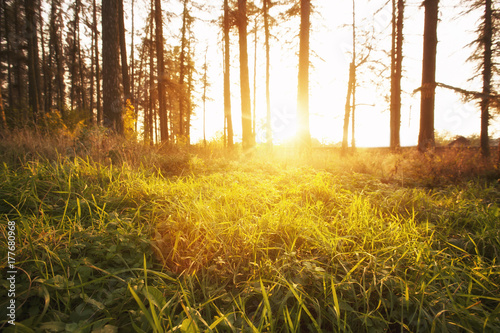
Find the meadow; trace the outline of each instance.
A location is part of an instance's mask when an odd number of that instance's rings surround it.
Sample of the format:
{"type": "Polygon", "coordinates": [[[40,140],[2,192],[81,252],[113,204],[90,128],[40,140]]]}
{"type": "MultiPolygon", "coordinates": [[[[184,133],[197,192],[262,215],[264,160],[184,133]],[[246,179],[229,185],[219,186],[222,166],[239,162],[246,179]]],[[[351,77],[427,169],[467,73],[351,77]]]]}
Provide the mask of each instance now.
{"type": "MultiPolygon", "coordinates": [[[[190,149],[151,147],[107,136],[100,130],[83,131],[78,137],[46,136],[30,131],[20,130],[6,134],[0,142],[0,231],[7,244],[9,220],[15,222],[16,244],[15,325],[9,324],[6,310],[10,298],[0,300],[0,329],[4,332],[473,332],[500,332],[500,199],[499,170],[496,161],[483,161],[475,150],[459,149],[423,154],[410,150],[399,153],[364,150],[345,155],[329,150],[314,151],[306,157],[278,147],[271,154],[261,147],[249,154],[227,153],[216,143],[190,149]]],[[[1,246],[2,295],[6,295],[9,288],[6,246],[1,246]]]]}

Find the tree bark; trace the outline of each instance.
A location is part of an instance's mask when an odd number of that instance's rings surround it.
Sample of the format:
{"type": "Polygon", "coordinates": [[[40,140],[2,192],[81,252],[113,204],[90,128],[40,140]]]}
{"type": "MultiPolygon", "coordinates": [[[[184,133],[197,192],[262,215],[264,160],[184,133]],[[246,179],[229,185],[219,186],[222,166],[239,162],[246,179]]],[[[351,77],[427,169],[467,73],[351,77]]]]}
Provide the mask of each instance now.
{"type": "Polygon", "coordinates": [[[101,104],[101,77],[99,61],[99,51],[97,19],[97,9],[96,0],[93,0],[93,21],[94,43],[94,53],[95,61],[94,59],[95,70],[96,92],[96,110],[97,108],[96,123],[101,126],[103,119],[101,104]]]}
{"type": "Polygon", "coordinates": [[[156,45],[157,67],[157,75],[158,79],[157,83],[158,87],[159,115],[160,121],[160,139],[162,143],[167,143],[169,139],[168,126],[168,119],[166,107],[165,82],[167,75],[165,71],[164,60],[164,50],[163,46],[164,42],[163,37],[163,18],[161,4],[161,0],[155,0],[155,12],[156,34],[156,45]]]}
{"type": "Polygon", "coordinates": [[[251,104],[249,79],[248,60],[247,35],[247,29],[246,0],[238,0],[238,24],[239,36],[240,80],[241,102],[242,124],[242,145],[244,150],[250,149],[255,145],[253,139],[252,128],[251,104]]]}
{"type": "Polygon", "coordinates": [[[231,109],[231,103],[230,80],[230,43],[229,36],[230,32],[229,15],[229,7],[228,0],[224,0],[224,20],[223,24],[224,34],[224,114],[225,128],[227,128],[227,144],[229,149],[233,149],[233,133],[231,109]]]}
{"type": "Polygon", "coordinates": [[[347,94],[346,98],[345,109],[343,129],[342,152],[346,154],[348,147],[348,134],[349,124],[351,109],[351,103],[353,83],[354,76],[355,66],[352,61],[349,68],[349,76],[347,94]]]}
{"type": "Polygon", "coordinates": [[[404,13],[404,0],[392,0],[393,9],[392,20],[392,37],[391,60],[391,100],[390,113],[391,117],[390,124],[390,147],[394,150],[400,148],[401,105],[401,88],[402,66],[403,25],[404,13]]]}
{"type": "Polygon", "coordinates": [[[186,91],[184,82],[186,73],[186,68],[185,64],[186,60],[186,54],[185,50],[187,45],[187,41],[186,34],[188,22],[187,21],[189,13],[187,7],[187,0],[183,0],[183,13],[181,33],[181,46],[179,58],[179,85],[180,89],[179,96],[179,123],[178,142],[184,142],[185,140],[184,120],[186,111],[185,112],[186,98],[186,91]]]}
{"type": "Polygon", "coordinates": [[[435,146],[434,129],[434,115],[435,93],[436,82],[435,81],[436,62],[437,40],[438,6],[439,0],[424,0],[425,15],[424,30],[423,55],[422,75],[421,96],[420,133],[419,131],[418,147],[419,151],[423,152],[435,146]]]}
{"type": "Polygon", "coordinates": [[[28,53],[28,73],[29,95],[29,106],[31,110],[33,118],[36,123],[38,115],[42,110],[41,105],[40,69],[39,66],[38,43],[37,32],[37,25],[36,8],[38,4],[36,0],[25,0],[26,22],[26,33],[28,53]]]}
{"type": "Polygon", "coordinates": [[[123,91],[125,100],[131,100],[130,83],[129,72],[127,60],[126,42],[125,33],[124,15],[123,0],[118,0],[119,11],[118,16],[119,28],[119,32],[121,68],[123,87],[123,91]]]}
{"type": "Polygon", "coordinates": [[[485,0],[484,19],[483,45],[484,49],[483,54],[483,83],[482,92],[484,96],[481,100],[480,107],[481,105],[481,120],[480,143],[481,155],[486,158],[490,156],[489,137],[488,131],[490,114],[489,113],[489,96],[491,92],[492,62],[492,40],[493,36],[492,15],[492,4],[491,0],[485,0]]]}
{"type": "Polygon", "coordinates": [[[123,105],[122,95],[120,89],[119,74],[120,70],[119,59],[119,38],[118,15],[118,0],[102,0],[102,57],[103,94],[103,107],[104,125],[113,130],[119,134],[123,134],[123,119],[122,115],[123,105]]]}
{"type": "Polygon", "coordinates": [[[300,150],[309,150],[311,146],[311,139],[309,123],[309,47],[310,25],[310,0],[301,0],[300,3],[301,20],[300,27],[300,41],[299,56],[298,79],[297,106],[297,125],[298,129],[297,133],[299,142],[298,142],[300,150]]]}
{"type": "Polygon", "coordinates": [[[269,41],[270,39],[269,18],[269,14],[270,0],[263,0],[263,9],[264,23],[265,41],[266,63],[266,139],[269,149],[272,149],[273,143],[272,135],[271,116],[270,88],[270,45],[269,41]]]}

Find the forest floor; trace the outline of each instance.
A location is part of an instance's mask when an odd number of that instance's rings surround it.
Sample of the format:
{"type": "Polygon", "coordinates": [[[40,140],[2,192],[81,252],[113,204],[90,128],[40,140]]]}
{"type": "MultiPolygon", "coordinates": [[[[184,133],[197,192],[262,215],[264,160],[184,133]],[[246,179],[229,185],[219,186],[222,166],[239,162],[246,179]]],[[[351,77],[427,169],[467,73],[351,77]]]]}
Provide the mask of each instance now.
{"type": "Polygon", "coordinates": [[[314,152],[306,158],[278,148],[271,154],[259,149],[247,155],[236,153],[227,155],[218,147],[164,150],[107,137],[99,132],[82,133],[78,138],[40,136],[28,130],[8,134],[0,142],[0,233],[10,248],[1,247],[2,297],[0,301],[0,328],[5,332],[139,332],[500,332],[500,198],[499,171],[496,162],[482,160],[476,152],[462,149],[422,154],[410,150],[399,154],[363,151],[345,156],[330,152],[314,152]],[[16,311],[7,309],[13,299],[16,311]],[[8,265],[15,258],[15,268],[8,265]],[[8,242],[14,234],[15,244],[8,242]]]}

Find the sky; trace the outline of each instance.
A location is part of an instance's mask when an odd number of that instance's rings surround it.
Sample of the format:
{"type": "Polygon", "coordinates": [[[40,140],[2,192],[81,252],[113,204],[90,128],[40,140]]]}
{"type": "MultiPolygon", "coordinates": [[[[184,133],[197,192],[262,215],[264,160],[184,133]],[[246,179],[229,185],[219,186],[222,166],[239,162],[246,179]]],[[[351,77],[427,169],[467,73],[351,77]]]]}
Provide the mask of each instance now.
{"type": "MultiPolygon", "coordinates": [[[[312,0],[316,12],[311,17],[310,119],[312,136],[325,144],[341,142],[342,138],[342,129],[352,41],[352,0],[312,0]]],[[[295,135],[299,18],[280,24],[272,29],[273,39],[271,43],[271,103],[273,135],[275,142],[282,142],[295,135]]],[[[438,25],[438,40],[436,81],[471,90],[480,90],[480,80],[470,81],[475,73],[475,64],[466,61],[472,50],[466,46],[475,39],[474,33],[479,17],[478,13],[462,14],[464,7],[457,7],[456,0],[440,0],[440,21],[438,25]]],[[[381,72],[382,67],[374,63],[368,63],[360,68],[358,73],[357,104],[355,120],[356,146],[389,146],[389,115],[387,98],[390,87],[388,72],[381,72]]],[[[416,145],[418,136],[420,95],[411,92],[420,86],[423,33],[423,9],[420,1],[410,0],[406,2],[403,53],[403,62],[401,136],[401,145],[416,145]]],[[[211,100],[206,103],[206,117],[207,139],[223,135],[223,83],[221,43],[222,36],[217,26],[207,22],[220,14],[222,1],[210,1],[213,8],[193,14],[202,19],[195,23],[195,35],[199,43],[196,49],[198,56],[197,67],[201,69],[207,44],[208,74],[211,86],[207,94],[211,100]]],[[[367,40],[379,50],[370,52],[372,59],[382,60],[389,65],[391,11],[389,7],[379,10],[387,0],[356,0],[357,34],[359,38],[357,48],[359,54],[367,53],[363,43],[367,40]]],[[[438,87],[436,93],[435,126],[436,132],[467,136],[479,132],[480,121],[477,103],[463,104],[459,95],[438,87]]],[[[265,141],[264,124],[266,116],[265,93],[265,61],[263,28],[257,31],[257,84],[256,95],[257,141],[265,141]]],[[[231,52],[232,61],[231,78],[233,124],[237,142],[241,135],[241,123],[237,34],[233,32],[231,52]]],[[[192,124],[192,143],[203,139],[203,111],[199,93],[198,104],[192,124]]],[[[254,46],[254,34],[249,34],[248,46],[251,93],[253,98],[254,46]]],[[[167,26],[171,36],[175,35],[179,19],[173,18],[167,26]]],[[[180,12],[180,7],[175,0],[167,3],[170,10],[180,12]]],[[[497,121],[493,119],[491,132],[499,134],[497,121]]],[[[249,31],[253,26],[253,22],[249,22],[249,31]]]]}

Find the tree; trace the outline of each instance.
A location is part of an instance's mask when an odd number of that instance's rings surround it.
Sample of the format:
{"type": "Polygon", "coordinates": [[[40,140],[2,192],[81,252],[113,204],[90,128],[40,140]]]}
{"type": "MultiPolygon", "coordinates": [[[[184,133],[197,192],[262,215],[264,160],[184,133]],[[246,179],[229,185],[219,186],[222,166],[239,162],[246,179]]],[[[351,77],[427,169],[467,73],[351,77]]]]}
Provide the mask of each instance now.
{"type": "Polygon", "coordinates": [[[224,0],[224,15],[223,20],[224,42],[224,118],[225,128],[227,131],[227,144],[229,149],[232,149],[233,145],[233,132],[231,110],[231,103],[230,80],[230,41],[229,37],[230,31],[230,17],[229,19],[230,12],[229,7],[228,0],[224,0]]]}
{"type": "Polygon", "coordinates": [[[36,122],[38,114],[42,111],[41,92],[40,72],[38,47],[38,39],[37,24],[38,20],[36,14],[39,3],[35,0],[25,0],[26,24],[26,31],[28,55],[28,73],[29,95],[29,106],[36,122]]]}
{"type": "Polygon", "coordinates": [[[179,97],[179,125],[178,142],[184,142],[184,128],[183,130],[185,107],[185,96],[184,81],[186,73],[186,67],[185,65],[187,41],[187,33],[188,17],[189,13],[187,7],[188,0],[183,0],[182,28],[181,29],[181,45],[179,59],[179,86],[180,90],[179,97]]]}
{"type": "Polygon", "coordinates": [[[102,17],[106,19],[102,19],[102,67],[103,89],[103,122],[105,126],[112,129],[119,134],[123,134],[123,124],[122,111],[123,107],[120,81],[119,48],[119,41],[118,12],[119,7],[118,0],[102,0],[102,17]]]}
{"type": "Polygon", "coordinates": [[[301,15],[300,30],[299,64],[298,69],[298,81],[297,104],[297,113],[298,129],[297,134],[299,142],[299,146],[301,150],[309,150],[311,146],[311,139],[309,123],[309,47],[310,25],[310,19],[311,5],[310,0],[300,0],[300,11],[301,15]]]}
{"type": "Polygon", "coordinates": [[[99,34],[97,24],[97,9],[96,0],[93,0],[92,5],[92,23],[91,27],[92,35],[92,50],[91,55],[92,59],[91,64],[91,97],[90,116],[92,121],[93,116],[93,112],[94,107],[93,103],[94,99],[94,80],[95,78],[96,92],[95,91],[96,98],[96,103],[95,107],[97,111],[96,118],[96,122],[99,126],[101,124],[103,116],[101,106],[101,92],[99,51],[99,34]]]}
{"type": "MultiPolygon", "coordinates": [[[[351,101],[353,93],[353,88],[355,85],[355,72],[356,70],[354,60],[350,63],[349,70],[349,76],[345,108],[344,120],[343,129],[342,152],[345,153],[347,152],[348,144],[348,138],[349,120],[352,107],[351,105],[351,101]]],[[[353,134],[354,137],[354,131],[353,134]]],[[[353,121],[354,123],[354,118],[353,121]]]]}
{"type": "Polygon", "coordinates": [[[481,153],[483,157],[489,157],[490,155],[488,130],[490,114],[489,113],[489,96],[491,92],[492,64],[492,41],[493,35],[492,12],[492,4],[491,0],[484,0],[483,30],[480,44],[483,46],[483,61],[482,65],[483,69],[483,84],[482,89],[483,97],[480,102],[481,110],[481,122],[480,141],[481,153]]]}
{"type": "Polygon", "coordinates": [[[68,26],[67,47],[67,65],[69,69],[70,79],[70,110],[78,109],[81,110],[87,108],[86,98],[85,89],[86,91],[85,71],[80,40],[80,16],[83,6],[80,0],[76,0],[71,6],[73,10],[73,19],[68,26]]]}
{"type": "Polygon", "coordinates": [[[239,35],[239,44],[240,76],[241,105],[242,119],[242,145],[244,150],[254,147],[255,143],[253,138],[252,127],[251,104],[250,93],[249,75],[248,64],[247,33],[247,27],[246,0],[238,0],[238,11],[237,20],[239,35]]]}
{"type": "Polygon", "coordinates": [[[166,105],[165,85],[166,75],[164,62],[163,35],[163,18],[161,4],[161,0],[155,0],[155,12],[156,34],[156,45],[157,67],[157,72],[158,80],[157,78],[159,108],[160,128],[160,138],[162,143],[166,143],[169,139],[168,126],[168,119],[166,105]]]}
{"type": "Polygon", "coordinates": [[[51,10],[49,24],[49,46],[48,69],[49,75],[47,91],[48,95],[46,96],[48,111],[55,106],[57,110],[61,113],[64,120],[65,114],[65,82],[64,80],[65,74],[63,52],[62,33],[63,21],[62,17],[61,0],[52,0],[51,5],[51,10]]]}
{"type": "Polygon", "coordinates": [[[130,80],[128,67],[126,45],[126,40],[125,36],[126,32],[124,22],[124,17],[123,0],[118,0],[119,10],[118,20],[119,24],[119,34],[121,62],[121,68],[123,87],[124,96],[125,100],[132,100],[130,85],[130,80]]]}
{"type": "Polygon", "coordinates": [[[482,74],[482,89],[480,99],[481,118],[480,147],[482,156],[486,158],[490,156],[489,137],[489,130],[490,109],[495,100],[491,98],[495,93],[492,85],[493,81],[493,74],[498,72],[498,68],[494,58],[494,50],[495,40],[498,36],[499,29],[496,20],[500,20],[500,16],[496,14],[491,0],[474,0],[471,5],[471,10],[482,9],[483,11],[482,20],[477,29],[477,38],[472,44],[476,44],[476,49],[473,54],[469,59],[478,63],[477,71],[482,74]]]}
{"type": "Polygon", "coordinates": [[[405,4],[403,0],[392,0],[392,34],[391,57],[391,91],[390,114],[390,147],[397,150],[400,146],[401,107],[401,91],[402,61],[403,31],[404,9],[405,4]]]}
{"type": "Polygon", "coordinates": [[[263,13],[264,25],[265,41],[266,63],[266,140],[269,148],[272,148],[273,144],[272,138],[271,115],[270,87],[270,42],[269,44],[270,36],[270,23],[269,10],[271,6],[271,0],[263,0],[263,13]]]}
{"type": "Polygon", "coordinates": [[[419,151],[423,152],[435,146],[434,131],[434,113],[435,93],[436,83],[435,79],[436,63],[437,39],[438,7],[439,0],[424,0],[423,4],[425,9],[424,33],[423,50],[422,80],[421,89],[421,101],[420,124],[420,129],[418,141],[418,147],[419,151]]]}

